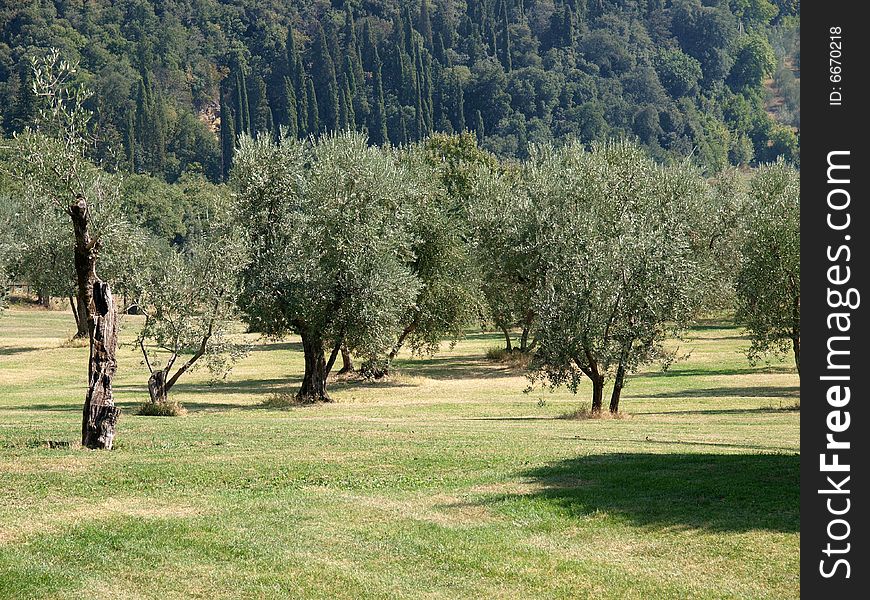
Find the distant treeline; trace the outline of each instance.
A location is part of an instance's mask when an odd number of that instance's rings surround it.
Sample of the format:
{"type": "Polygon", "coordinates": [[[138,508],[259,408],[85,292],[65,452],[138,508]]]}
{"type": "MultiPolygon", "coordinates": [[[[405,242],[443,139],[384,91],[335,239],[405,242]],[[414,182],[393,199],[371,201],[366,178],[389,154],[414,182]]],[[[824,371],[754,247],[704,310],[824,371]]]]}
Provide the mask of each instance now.
{"type": "Polygon", "coordinates": [[[715,171],[727,164],[753,164],[782,157],[798,163],[799,144],[792,113],[796,86],[788,68],[799,68],[799,0],[348,0],[287,2],[279,0],[33,0],[0,7],[0,124],[7,136],[33,123],[41,100],[33,95],[29,58],[55,46],[79,66],[78,76],[96,91],[90,103],[96,117],[95,158],[110,168],[161,175],[174,182],[184,171],[200,171],[215,182],[226,178],[240,134],[278,136],[281,127],[298,137],[349,128],[367,133],[370,143],[402,144],[419,140],[434,132],[474,131],[483,147],[502,156],[527,157],[528,144],[573,138],[585,143],[613,137],[636,137],[660,162],[691,153],[701,165],[715,171]],[[789,103],[789,124],[777,122],[765,110],[765,82],[773,74],[789,103]]]}

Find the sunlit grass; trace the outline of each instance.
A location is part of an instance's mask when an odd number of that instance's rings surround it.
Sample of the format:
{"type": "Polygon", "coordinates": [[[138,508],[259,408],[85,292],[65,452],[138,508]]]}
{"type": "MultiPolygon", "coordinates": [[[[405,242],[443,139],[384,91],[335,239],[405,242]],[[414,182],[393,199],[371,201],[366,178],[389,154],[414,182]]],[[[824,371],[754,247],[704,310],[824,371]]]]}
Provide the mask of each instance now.
{"type": "MultiPolygon", "coordinates": [[[[558,418],[588,405],[590,390],[522,393],[528,382],[516,366],[486,359],[486,350],[499,346],[501,334],[476,333],[432,358],[402,357],[389,381],[332,381],[330,405],[264,407],[263,400],[295,393],[303,368],[298,338],[269,343],[248,335],[255,348],[224,381],[210,384],[207,372],[195,372],[178,383],[172,394],[189,412],[177,418],[134,416],[135,409],[147,398],[147,371],[131,344],[120,349],[116,395],[123,409],[114,452],[77,450],[87,348],[63,346],[74,330],[68,313],[11,309],[0,320],[0,598],[364,597],[791,598],[799,595],[798,449],[799,410],[784,410],[799,402],[798,378],[788,362],[751,367],[742,352],[749,343],[721,321],[704,323],[678,346],[691,355],[665,372],[650,368],[630,379],[620,406],[629,418],[576,420],[558,418]],[[49,449],[46,440],[73,441],[71,448],[49,449]]],[[[137,323],[136,317],[124,317],[123,340],[130,343],[137,323]]]]}

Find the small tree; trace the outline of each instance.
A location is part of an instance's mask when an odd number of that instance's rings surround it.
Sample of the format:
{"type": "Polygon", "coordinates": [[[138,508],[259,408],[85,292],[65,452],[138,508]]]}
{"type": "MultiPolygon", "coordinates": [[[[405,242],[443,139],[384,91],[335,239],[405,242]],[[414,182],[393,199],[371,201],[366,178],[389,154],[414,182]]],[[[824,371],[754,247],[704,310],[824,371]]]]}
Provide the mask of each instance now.
{"type": "Polygon", "coordinates": [[[237,237],[225,232],[213,232],[209,235],[192,242],[184,252],[169,251],[146,275],[142,282],[137,305],[146,318],[137,340],[149,373],[148,386],[150,401],[143,409],[144,414],[172,414],[178,405],[168,401],[169,392],[183,374],[204,363],[215,377],[224,376],[235,362],[244,354],[244,346],[232,341],[228,331],[237,314],[236,305],[239,272],[244,265],[244,254],[237,237]],[[177,360],[184,355],[190,356],[172,372],[177,360]],[[161,353],[163,357],[162,365],[158,357],[161,353]]]}
{"type": "Polygon", "coordinates": [[[736,280],[737,307],[736,320],[748,330],[752,343],[748,352],[750,360],[755,361],[765,354],[792,350],[796,368],[800,372],[800,173],[790,164],[780,161],[759,168],[750,185],[740,268],[736,280]]]}
{"type": "Polygon", "coordinates": [[[669,360],[673,355],[666,352],[661,343],[680,332],[688,323],[705,296],[706,276],[700,268],[699,245],[694,241],[693,226],[709,190],[697,172],[685,166],[661,168],[632,144],[620,143],[596,147],[589,154],[575,143],[557,151],[549,148],[535,149],[524,177],[539,224],[535,241],[541,267],[539,282],[533,305],[539,317],[538,334],[540,342],[532,363],[533,377],[555,385],[566,384],[575,392],[583,375],[592,380],[592,412],[601,412],[605,382],[613,376],[610,412],[617,413],[626,375],[641,365],[659,359],[669,360]]]}
{"type": "Polygon", "coordinates": [[[368,146],[364,137],[353,132],[324,136],[307,144],[284,137],[279,145],[267,139],[242,139],[232,175],[238,192],[238,215],[248,233],[247,240],[252,261],[242,273],[241,307],[254,329],[278,336],[291,332],[301,335],[306,369],[298,397],[303,402],[328,401],[327,379],[343,343],[365,358],[382,356],[394,346],[404,318],[413,305],[420,285],[409,266],[413,259],[411,216],[407,201],[418,193],[402,165],[382,150],[368,146]]]}

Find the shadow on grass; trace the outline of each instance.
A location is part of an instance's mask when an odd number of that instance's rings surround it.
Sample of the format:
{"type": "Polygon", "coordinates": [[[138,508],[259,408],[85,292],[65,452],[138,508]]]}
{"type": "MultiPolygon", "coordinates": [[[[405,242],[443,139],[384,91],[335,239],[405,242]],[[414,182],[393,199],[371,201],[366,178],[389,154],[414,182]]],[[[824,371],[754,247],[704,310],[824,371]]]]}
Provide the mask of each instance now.
{"type": "Polygon", "coordinates": [[[36,351],[41,349],[43,350],[46,348],[32,347],[0,347],[0,356],[6,356],[36,351]]]}
{"type": "Polygon", "coordinates": [[[793,412],[798,412],[799,408],[794,405],[786,405],[782,406],[774,406],[750,408],[718,409],[698,409],[639,412],[631,411],[632,415],[664,416],[673,415],[707,415],[750,414],[771,414],[793,412]]]}
{"type": "Polygon", "coordinates": [[[482,356],[436,356],[432,357],[397,360],[395,364],[400,371],[408,375],[428,378],[438,380],[461,379],[487,379],[515,377],[522,373],[522,369],[513,368],[506,365],[497,363],[482,356]]]}
{"type": "Polygon", "coordinates": [[[721,531],[746,531],[757,529],[785,532],[799,532],[799,456],[775,454],[626,454],[621,453],[577,457],[521,473],[535,485],[531,493],[501,495],[490,501],[497,503],[534,497],[578,519],[601,511],[624,518],[637,525],[660,527],[674,526],[721,531]]]}
{"type": "Polygon", "coordinates": [[[800,397],[800,388],[796,386],[764,386],[730,387],[691,389],[650,394],[624,395],[630,398],[698,398],[721,397],[754,398],[765,397],[800,397]]]}
{"type": "Polygon", "coordinates": [[[765,367],[745,367],[731,368],[709,369],[670,369],[666,371],[651,371],[638,373],[638,377],[683,377],[706,376],[729,375],[766,374],[796,374],[795,368],[786,366],[769,366],[765,367]]]}
{"type": "Polygon", "coordinates": [[[256,352],[278,350],[285,350],[302,352],[303,348],[301,342],[257,342],[249,347],[250,352],[256,352]]]}

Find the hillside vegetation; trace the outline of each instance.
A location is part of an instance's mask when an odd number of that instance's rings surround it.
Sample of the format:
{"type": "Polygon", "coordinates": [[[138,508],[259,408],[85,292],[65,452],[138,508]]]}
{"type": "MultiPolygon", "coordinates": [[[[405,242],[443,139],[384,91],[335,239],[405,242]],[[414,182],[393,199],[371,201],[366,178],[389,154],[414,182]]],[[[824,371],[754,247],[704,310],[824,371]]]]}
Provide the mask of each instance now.
{"type": "Polygon", "coordinates": [[[419,140],[434,132],[474,131],[484,147],[502,156],[524,157],[529,143],[575,137],[586,143],[611,137],[636,137],[661,161],[689,154],[707,168],[772,161],[779,156],[798,162],[794,96],[800,94],[783,65],[799,68],[798,36],[799,2],[792,0],[351,0],[285,2],[280,0],[33,0],[4,4],[0,12],[0,123],[7,136],[33,123],[40,102],[32,93],[30,59],[55,46],[80,66],[78,76],[95,91],[90,107],[97,115],[95,158],[110,168],[161,175],[173,182],[185,172],[202,171],[215,182],[224,178],[231,167],[236,138],[244,133],[277,136],[281,127],[298,136],[350,128],[366,132],[371,142],[399,144],[419,140]],[[771,76],[792,101],[789,111],[766,111],[766,82],[771,76]]]}

